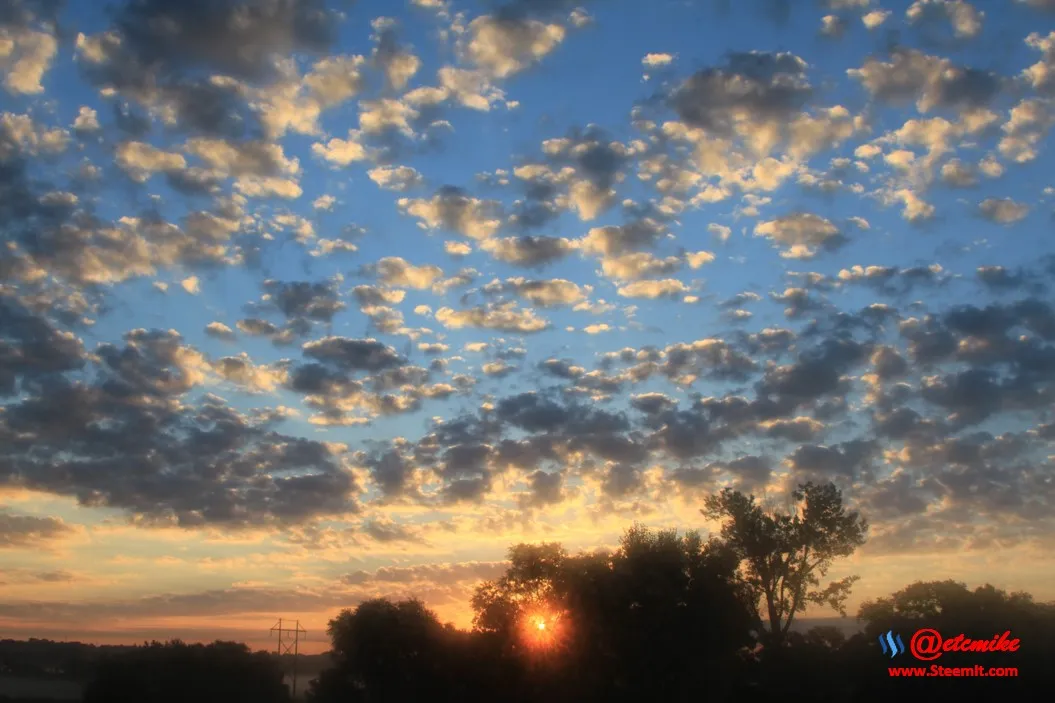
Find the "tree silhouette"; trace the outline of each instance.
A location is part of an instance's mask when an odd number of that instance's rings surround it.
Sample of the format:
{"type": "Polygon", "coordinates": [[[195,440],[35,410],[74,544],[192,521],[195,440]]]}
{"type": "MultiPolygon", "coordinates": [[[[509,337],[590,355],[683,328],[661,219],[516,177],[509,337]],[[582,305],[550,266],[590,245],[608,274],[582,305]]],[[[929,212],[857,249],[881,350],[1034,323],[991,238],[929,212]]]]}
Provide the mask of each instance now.
{"type": "Polygon", "coordinates": [[[125,652],[106,657],[99,665],[94,678],[86,688],[83,697],[84,703],[244,703],[287,703],[291,700],[279,663],[265,652],[252,653],[245,644],[219,641],[209,645],[188,645],[176,639],[167,643],[152,642],[125,652]]]}
{"type": "Polygon", "coordinates": [[[473,599],[477,630],[494,641],[496,650],[531,663],[549,661],[549,669],[536,670],[523,686],[536,691],[537,700],[696,700],[705,689],[716,699],[731,667],[738,666],[738,652],[749,643],[750,615],[736,592],[735,561],[693,532],[680,537],[675,530],[655,531],[636,525],[623,534],[619,548],[611,554],[600,552],[570,556],[557,544],[519,545],[510,549],[510,567],[500,579],[480,585],[473,599]],[[559,636],[537,652],[522,634],[540,617],[558,622],[559,636]]]}
{"type": "Polygon", "coordinates": [[[698,700],[706,692],[711,700],[726,699],[745,669],[741,654],[750,643],[751,615],[737,590],[736,559],[720,545],[705,543],[696,532],[684,535],[634,526],[625,533],[617,551],[569,555],[560,544],[516,545],[509,550],[510,565],[500,578],[479,585],[472,600],[476,623],[471,633],[444,626],[418,601],[373,600],[343,612],[330,623],[334,666],[312,683],[309,698],[314,703],[344,703],[431,700],[537,702],[556,703],[578,701],[698,700]]]}
{"type": "Polygon", "coordinates": [[[867,522],[855,511],[847,511],[843,505],[841,493],[834,484],[817,485],[808,481],[791,494],[797,506],[794,512],[767,511],[752,497],[727,488],[717,495],[708,497],[701,512],[710,519],[722,520],[721,540],[742,563],[742,581],[748,592],[759,626],[768,619],[767,641],[776,646],[784,642],[797,613],[804,611],[809,603],[826,604],[845,615],[844,603],[858,577],[852,576],[831,583],[823,589],[815,590],[836,558],[849,556],[865,541],[867,522]],[[764,614],[760,609],[763,602],[765,606],[764,614]]]}
{"type": "Polygon", "coordinates": [[[837,666],[844,676],[846,690],[859,702],[888,701],[893,697],[941,696],[963,701],[1040,700],[1049,698],[1055,679],[1050,663],[1050,653],[1055,650],[1055,604],[1037,604],[1029,593],[1009,593],[987,584],[971,590],[963,583],[948,580],[913,583],[887,597],[865,602],[859,608],[858,619],[865,624],[863,632],[849,639],[841,651],[837,666]],[[1008,631],[1021,642],[1018,652],[945,652],[935,661],[919,661],[910,653],[891,656],[882,653],[878,637],[889,631],[901,636],[905,646],[909,648],[912,635],[921,628],[929,628],[950,639],[962,634],[969,638],[986,640],[1008,631]],[[993,667],[1015,667],[1020,675],[1012,678],[973,677],[959,678],[928,678],[911,681],[889,677],[887,666],[928,667],[934,665],[950,668],[993,667]]]}
{"type": "Polygon", "coordinates": [[[328,632],[332,642],[333,668],[324,671],[310,686],[308,699],[317,703],[369,701],[379,703],[433,699],[454,700],[468,692],[471,682],[459,674],[459,669],[472,663],[474,659],[468,645],[469,634],[441,624],[434,613],[420,601],[412,599],[394,603],[385,599],[367,600],[353,610],[344,610],[329,623],[328,632]]]}

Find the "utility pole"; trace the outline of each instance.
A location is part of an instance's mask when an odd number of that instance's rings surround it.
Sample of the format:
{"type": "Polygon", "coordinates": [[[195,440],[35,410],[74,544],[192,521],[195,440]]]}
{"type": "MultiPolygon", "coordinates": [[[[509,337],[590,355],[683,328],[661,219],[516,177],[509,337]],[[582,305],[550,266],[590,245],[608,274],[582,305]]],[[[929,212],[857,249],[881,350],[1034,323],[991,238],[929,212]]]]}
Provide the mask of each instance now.
{"type": "Polygon", "coordinates": [[[275,626],[272,627],[270,631],[272,635],[277,633],[278,637],[277,653],[279,656],[279,661],[281,666],[281,657],[285,654],[293,654],[293,669],[292,698],[296,700],[297,678],[297,662],[299,639],[300,634],[307,634],[306,630],[302,629],[299,624],[299,620],[296,621],[294,628],[283,627],[283,619],[280,618],[275,626]],[[292,636],[292,641],[290,641],[290,633],[292,636]]]}

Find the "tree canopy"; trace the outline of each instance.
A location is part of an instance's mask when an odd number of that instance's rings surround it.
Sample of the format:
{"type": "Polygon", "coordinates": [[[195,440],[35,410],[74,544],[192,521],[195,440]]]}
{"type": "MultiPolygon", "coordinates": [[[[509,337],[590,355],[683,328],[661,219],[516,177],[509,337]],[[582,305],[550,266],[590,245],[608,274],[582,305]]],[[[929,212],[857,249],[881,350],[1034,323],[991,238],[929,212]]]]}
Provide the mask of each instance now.
{"type": "Polygon", "coordinates": [[[847,510],[843,504],[841,493],[833,483],[818,485],[810,482],[801,485],[791,494],[796,506],[792,511],[767,511],[755,498],[728,488],[706,499],[702,513],[710,519],[723,521],[720,541],[735,555],[741,566],[742,584],[749,591],[757,622],[769,621],[768,640],[777,645],[785,640],[796,615],[806,610],[809,603],[826,604],[845,615],[844,604],[858,576],[849,576],[817,589],[835,559],[849,556],[865,541],[868,525],[858,512],[847,510]]]}

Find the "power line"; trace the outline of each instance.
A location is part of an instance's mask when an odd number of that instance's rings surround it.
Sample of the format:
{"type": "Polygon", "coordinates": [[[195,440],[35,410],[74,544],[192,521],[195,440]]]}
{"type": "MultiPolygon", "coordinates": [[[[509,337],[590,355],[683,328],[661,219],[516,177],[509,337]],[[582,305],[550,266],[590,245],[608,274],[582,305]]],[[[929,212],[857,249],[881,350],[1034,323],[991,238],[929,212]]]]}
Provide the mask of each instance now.
{"type": "Polygon", "coordinates": [[[295,621],[294,628],[283,627],[283,620],[281,617],[275,626],[272,627],[270,631],[273,637],[277,632],[278,638],[277,652],[281,665],[281,659],[284,654],[293,654],[293,670],[292,697],[296,700],[297,678],[297,663],[299,639],[301,634],[307,634],[307,631],[301,628],[299,624],[299,620],[295,621]],[[292,640],[291,642],[289,636],[292,633],[292,640]]]}

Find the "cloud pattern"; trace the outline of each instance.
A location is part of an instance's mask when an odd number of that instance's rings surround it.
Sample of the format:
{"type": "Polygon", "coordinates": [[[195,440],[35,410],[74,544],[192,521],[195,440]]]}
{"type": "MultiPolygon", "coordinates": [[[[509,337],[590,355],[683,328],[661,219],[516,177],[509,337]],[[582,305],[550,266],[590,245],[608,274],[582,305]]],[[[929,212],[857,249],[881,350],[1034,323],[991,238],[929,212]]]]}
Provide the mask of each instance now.
{"type": "MultiPolygon", "coordinates": [[[[314,571],[315,591],[297,595],[284,580],[235,589],[221,578],[201,593],[119,604],[146,617],[187,607],[194,614],[248,612],[279,591],[321,610],[363,593],[410,583],[452,603],[471,581],[494,574],[503,543],[444,561],[438,554],[470,533],[561,538],[554,524],[604,542],[618,520],[677,521],[721,485],[778,496],[803,479],[835,481],[874,522],[869,558],[1050,548],[1054,535],[1055,310],[1049,139],[1055,120],[1055,33],[1040,30],[1051,3],[1021,0],[1000,14],[965,0],[804,4],[763,16],[705,1],[667,10],[674,25],[699,16],[755,47],[714,57],[694,37],[636,22],[633,4],[515,0],[480,10],[432,0],[383,9],[319,0],[125,0],[111,13],[19,0],[0,13],[0,231],[0,559],[72,540],[102,540],[114,524],[136,535],[194,534],[267,535],[279,551],[307,555],[352,549],[377,556],[369,569],[314,571]],[[653,49],[619,57],[608,38],[635,29],[653,49]],[[590,65],[619,88],[599,94],[590,65]],[[772,31],[801,37],[774,51],[772,31]],[[409,552],[413,565],[383,560],[409,552]]],[[[75,565],[60,578],[28,578],[0,585],[0,616],[15,621],[29,584],[92,580],[90,565],[75,565]]],[[[34,605],[37,621],[107,612],[58,598],[34,605]]],[[[42,562],[24,573],[60,574],[57,564],[42,562]]]]}

